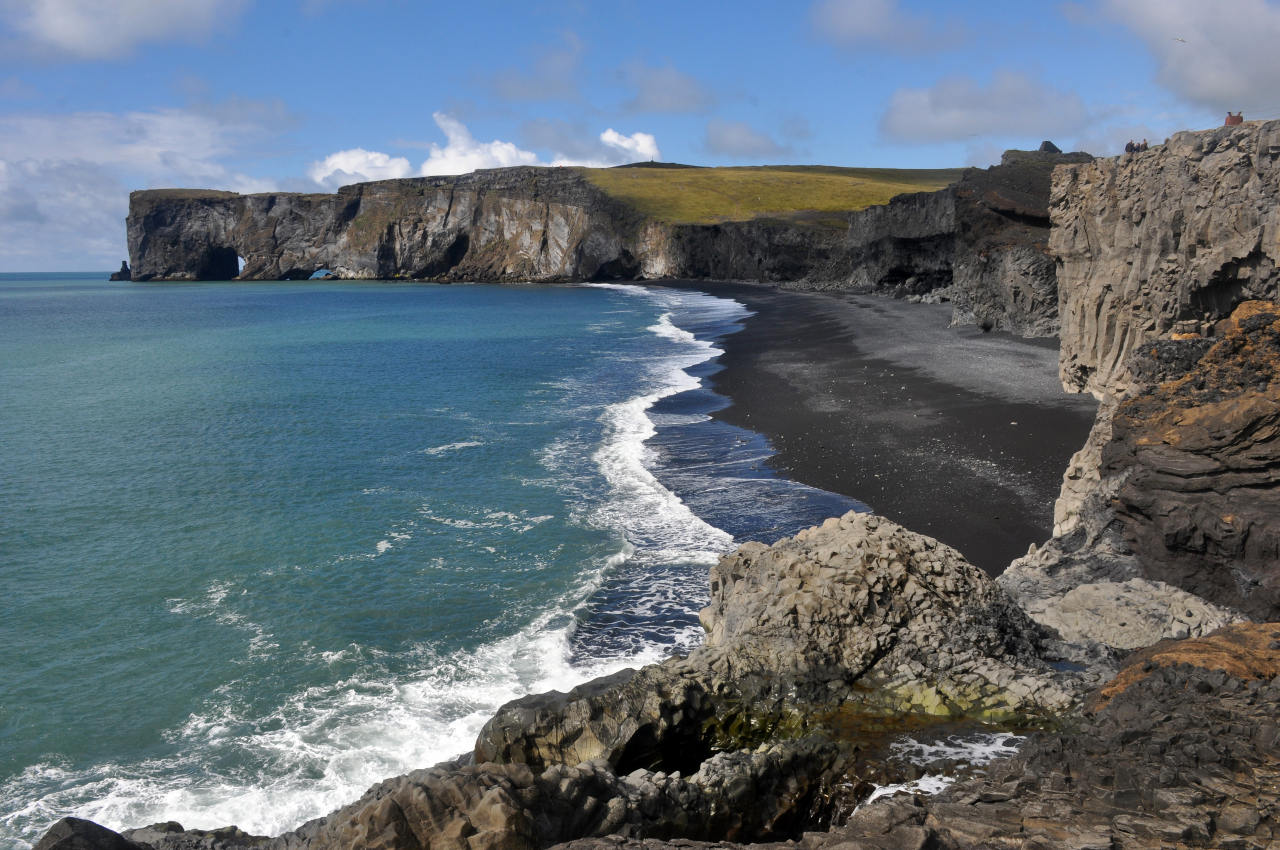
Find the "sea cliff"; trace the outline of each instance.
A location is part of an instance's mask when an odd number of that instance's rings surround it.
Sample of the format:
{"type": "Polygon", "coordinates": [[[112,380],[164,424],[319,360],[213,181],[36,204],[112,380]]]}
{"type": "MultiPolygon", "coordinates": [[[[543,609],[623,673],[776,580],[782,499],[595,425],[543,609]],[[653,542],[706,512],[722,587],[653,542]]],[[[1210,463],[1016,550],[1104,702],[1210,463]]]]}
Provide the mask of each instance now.
{"type": "MultiPolygon", "coordinates": [[[[712,569],[712,603],[702,614],[708,643],[688,656],[506,705],[485,727],[471,756],[383,782],[350,806],[275,839],[161,824],[120,835],[72,818],[55,825],[38,848],[521,848],[657,848],[701,842],[794,840],[809,850],[827,847],[1263,847],[1280,838],[1275,784],[1280,780],[1280,624],[1256,622],[1280,618],[1277,401],[1280,327],[1271,204],[1280,188],[1280,121],[1179,135],[1141,155],[1060,166],[1053,174],[1051,217],[1064,385],[1103,398],[1097,425],[1065,475],[1054,537],[993,582],[949,548],[878,517],[850,514],[769,546],[747,543],[712,569]],[[876,747],[885,730],[938,723],[1006,725],[1031,733],[1020,753],[935,797],[898,796],[851,811],[868,785],[912,778],[876,747]]],[[[911,235],[874,253],[882,259],[911,242],[940,244],[931,225],[917,221],[911,235]]],[[[886,223],[940,201],[910,198],[872,214],[886,223]]],[[[990,281],[1012,293],[1006,265],[994,264],[990,281]]],[[[205,210],[237,209],[242,200],[209,198],[205,210]]],[[[914,269],[937,265],[937,253],[921,252],[914,269]]]]}
{"type": "Polygon", "coordinates": [[[521,167],[480,171],[460,176],[391,180],[345,186],[334,195],[282,193],[248,195],[204,190],[147,190],[132,193],[127,223],[132,280],[304,279],[323,269],[340,278],[537,282],[624,279],[727,279],[796,284],[803,287],[951,298],[956,304],[957,320],[1037,337],[1056,332],[1056,288],[1053,265],[1047,254],[1049,178],[1056,163],[1089,161],[1089,155],[1010,151],[997,167],[965,170],[955,184],[937,191],[902,194],[883,205],[841,212],[804,211],[706,223],[673,222],[643,214],[634,205],[595,184],[584,169],[521,167]]]}

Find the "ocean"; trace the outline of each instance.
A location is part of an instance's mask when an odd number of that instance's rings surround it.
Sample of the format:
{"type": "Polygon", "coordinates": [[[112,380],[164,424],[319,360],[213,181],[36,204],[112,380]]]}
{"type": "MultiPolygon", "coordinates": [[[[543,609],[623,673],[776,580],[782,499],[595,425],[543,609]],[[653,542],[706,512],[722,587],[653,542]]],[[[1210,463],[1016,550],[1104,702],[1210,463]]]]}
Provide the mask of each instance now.
{"type": "Polygon", "coordinates": [[[117,829],[173,819],[192,829],[236,824],[255,834],[278,834],[353,800],[379,780],[469,751],[480,726],[503,702],[689,650],[702,639],[695,614],[707,601],[707,567],[742,540],[773,540],[862,504],[777,477],[767,440],[710,417],[729,402],[709,389],[721,339],[737,330],[749,312],[734,300],[686,290],[627,285],[513,286],[357,282],[118,284],[95,274],[0,275],[0,647],[0,848],[28,848],[55,819],[75,814],[117,829]]]}

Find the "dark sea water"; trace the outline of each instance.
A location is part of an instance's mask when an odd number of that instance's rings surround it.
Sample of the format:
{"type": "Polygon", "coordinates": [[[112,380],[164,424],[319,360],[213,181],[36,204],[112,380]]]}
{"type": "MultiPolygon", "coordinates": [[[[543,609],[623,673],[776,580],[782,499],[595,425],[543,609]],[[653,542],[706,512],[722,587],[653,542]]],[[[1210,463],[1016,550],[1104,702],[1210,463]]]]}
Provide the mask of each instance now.
{"type": "Polygon", "coordinates": [[[748,314],[735,301],[692,292],[630,286],[520,287],[345,283],[111,284],[94,275],[0,276],[0,848],[27,848],[55,819],[72,813],[118,829],[171,819],[195,829],[234,823],[254,833],[278,834],[354,799],[376,781],[468,751],[482,722],[503,702],[686,650],[701,639],[695,613],[707,600],[707,567],[738,540],[774,540],[858,503],[777,478],[763,465],[771,450],[761,437],[708,418],[724,401],[702,386],[716,367],[717,341],[748,314]]]}

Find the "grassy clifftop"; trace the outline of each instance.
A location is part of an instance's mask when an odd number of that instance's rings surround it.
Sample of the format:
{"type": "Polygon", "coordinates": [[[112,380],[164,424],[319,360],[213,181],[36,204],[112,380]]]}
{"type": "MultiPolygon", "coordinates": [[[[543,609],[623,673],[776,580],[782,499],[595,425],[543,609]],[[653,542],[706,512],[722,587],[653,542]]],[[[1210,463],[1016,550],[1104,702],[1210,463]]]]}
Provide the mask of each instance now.
{"type": "Polygon", "coordinates": [[[958,179],[965,169],[931,169],[925,170],[829,167],[825,166],[777,166],[702,168],[666,166],[580,169],[591,183],[650,217],[666,222],[703,224],[792,215],[796,213],[849,211],[884,203],[901,193],[939,190],[958,179]]]}

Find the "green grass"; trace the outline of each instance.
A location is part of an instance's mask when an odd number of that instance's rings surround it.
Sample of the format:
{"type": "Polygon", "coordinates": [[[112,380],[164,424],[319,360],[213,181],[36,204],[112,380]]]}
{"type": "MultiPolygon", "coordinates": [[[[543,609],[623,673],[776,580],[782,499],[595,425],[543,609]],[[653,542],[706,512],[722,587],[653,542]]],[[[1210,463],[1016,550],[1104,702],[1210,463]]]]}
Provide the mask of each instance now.
{"type": "MultiPolygon", "coordinates": [[[[690,168],[631,168],[581,169],[588,181],[651,218],[672,223],[711,223],[769,217],[791,217],[800,214],[843,212],[885,203],[897,194],[941,189],[958,179],[964,169],[931,169],[927,170],[850,168],[827,166],[764,166],[758,167],[690,168]]],[[[815,222],[823,219],[808,215],[815,222]]]]}

